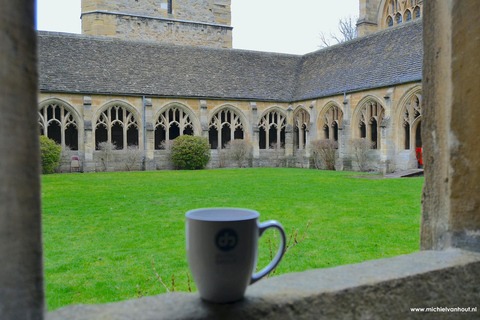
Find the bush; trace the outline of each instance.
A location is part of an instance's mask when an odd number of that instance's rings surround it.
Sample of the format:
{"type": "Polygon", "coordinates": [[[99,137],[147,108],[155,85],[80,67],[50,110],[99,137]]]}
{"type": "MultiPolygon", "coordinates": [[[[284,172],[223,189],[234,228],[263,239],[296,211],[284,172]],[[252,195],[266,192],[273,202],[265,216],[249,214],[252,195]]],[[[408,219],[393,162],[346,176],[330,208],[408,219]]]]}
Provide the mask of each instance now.
{"type": "Polygon", "coordinates": [[[40,148],[41,158],[42,172],[45,174],[49,174],[54,173],[55,169],[59,166],[60,155],[62,151],[61,145],[56,144],[56,142],[42,135],[40,138],[40,148]]]}
{"type": "Polygon", "coordinates": [[[127,171],[131,171],[137,163],[139,163],[143,157],[144,153],[143,150],[139,149],[138,145],[129,145],[122,156],[122,160],[124,164],[127,171]]]}
{"type": "Polygon", "coordinates": [[[241,139],[235,139],[227,143],[226,148],[232,160],[236,161],[239,168],[243,167],[244,162],[250,158],[253,147],[251,143],[249,141],[241,139]]]}
{"type": "Polygon", "coordinates": [[[116,150],[116,146],[114,143],[108,142],[103,142],[99,143],[98,147],[101,152],[100,160],[104,171],[107,171],[110,166],[109,161],[112,157],[113,155],[113,151],[116,150]]]}
{"type": "Polygon", "coordinates": [[[367,154],[370,149],[372,149],[373,143],[369,141],[364,138],[359,138],[355,139],[350,139],[348,142],[348,147],[349,153],[354,155],[356,161],[359,167],[359,170],[363,172],[366,171],[367,163],[367,154]]]}
{"type": "Polygon", "coordinates": [[[195,136],[183,135],[185,136],[180,136],[175,139],[173,145],[171,158],[174,165],[181,169],[191,170],[202,169],[207,165],[210,159],[210,146],[207,138],[195,136]]]}
{"type": "Polygon", "coordinates": [[[319,140],[315,140],[310,142],[309,148],[315,164],[316,169],[321,169],[323,164],[325,169],[330,170],[335,170],[335,154],[338,147],[338,142],[332,140],[326,139],[319,140]]]}

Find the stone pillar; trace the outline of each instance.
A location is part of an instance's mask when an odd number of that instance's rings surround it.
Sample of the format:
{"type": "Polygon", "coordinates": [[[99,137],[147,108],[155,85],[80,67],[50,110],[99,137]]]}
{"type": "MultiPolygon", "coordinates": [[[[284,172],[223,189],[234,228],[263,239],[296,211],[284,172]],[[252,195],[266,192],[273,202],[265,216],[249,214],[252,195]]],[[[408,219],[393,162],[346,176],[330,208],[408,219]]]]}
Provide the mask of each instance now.
{"type": "Polygon", "coordinates": [[[452,0],[450,1],[424,1],[424,13],[423,106],[422,128],[424,152],[423,156],[425,167],[425,184],[423,192],[422,220],[421,225],[421,250],[455,247],[469,250],[480,251],[480,130],[479,122],[480,116],[480,54],[480,0],[452,0]]]}
{"type": "Polygon", "coordinates": [[[316,100],[311,102],[313,103],[310,106],[310,124],[309,122],[305,149],[305,156],[308,160],[310,156],[310,147],[309,149],[310,142],[315,140],[316,138],[317,128],[316,107],[315,109],[316,100]]]}
{"type": "Polygon", "coordinates": [[[394,88],[390,88],[384,98],[385,100],[385,112],[384,117],[379,124],[380,130],[380,169],[383,174],[389,173],[394,170],[394,157],[395,153],[394,132],[392,123],[393,111],[393,96],[394,88]]]}
{"type": "Polygon", "coordinates": [[[348,152],[348,142],[350,138],[351,130],[351,112],[350,99],[345,97],[343,103],[343,118],[342,122],[339,126],[338,131],[339,136],[338,143],[338,155],[339,159],[336,165],[337,170],[344,171],[352,171],[352,163],[351,158],[348,152]]]}
{"type": "Polygon", "coordinates": [[[145,134],[143,138],[145,146],[145,161],[144,159],[145,166],[145,170],[152,171],[156,170],[156,165],[154,155],[155,148],[154,125],[157,120],[152,117],[154,117],[152,107],[153,109],[151,98],[144,98],[145,110],[144,108],[145,116],[144,114],[145,128],[145,134]]]}
{"type": "Polygon", "coordinates": [[[294,126],[293,121],[293,109],[292,105],[289,105],[287,109],[287,115],[285,133],[285,155],[287,158],[293,156],[294,147],[293,130],[294,126]]]}
{"type": "Polygon", "coordinates": [[[253,162],[254,166],[259,166],[260,162],[259,140],[258,114],[257,113],[258,108],[256,102],[250,102],[251,110],[251,114],[252,134],[252,138],[251,142],[253,147],[253,162]]]}
{"type": "Polygon", "coordinates": [[[378,30],[377,17],[378,7],[381,1],[379,0],[360,0],[359,7],[359,18],[357,24],[358,36],[361,37],[375,32],[378,30]]]}
{"type": "Polygon", "coordinates": [[[11,320],[43,319],[44,309],[44,294],[41,225],[40,176],[39,143],[37,108],[37,53],[36,49],[37,35],[35,31],[35,4],[33,0],[0,0],[0,80],[0,101],[2,114],[0,120],[0,318],[11,320]]]}
{"type": "Polygon", "coordinates": [[[95,142],[93,138],[93,134],[94,126],[92,122],[93,115],[92,106],[92,100],[91,96],[84,96],[83,100],[84,112],[84,159],[83,168],[84,172],[95,172],[95,164],[93,156],[93,153],[95,149],[95,142]]]}
{"type": "Polygon", "coordinates": [[[209,137],[208,118],[208,113],[206,100],[199,100],[200,108],[200,118],[201,132],[201,136],[204,137],[208,138],[209,137]]]}

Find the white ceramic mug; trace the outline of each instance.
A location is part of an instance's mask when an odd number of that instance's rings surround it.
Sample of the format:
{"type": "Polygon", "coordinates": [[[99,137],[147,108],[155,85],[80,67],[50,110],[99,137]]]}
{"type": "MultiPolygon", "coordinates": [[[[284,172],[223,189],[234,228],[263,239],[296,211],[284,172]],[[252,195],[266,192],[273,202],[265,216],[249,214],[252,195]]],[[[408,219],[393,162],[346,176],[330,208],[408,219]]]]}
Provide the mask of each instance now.
{"type": "Polygon", "coordinates": [[[258,219],[260,215],[257,211],[247,209],[225,208],[206,208],[193,210],[186,212],[186,239],[188,262],[197,288],[202,299],[212,302],[219,303],[233,302],[243,298],[247,286],[259,280],[267,275],[277,266],[284,254],[286,241],[284,229],[276,220],[259,223],[258,219]],[[281,244],[272,262],[258,273],[254,273],[257,259],[258,240],[267,228],[275,228],[280,232],[281,244]]]}

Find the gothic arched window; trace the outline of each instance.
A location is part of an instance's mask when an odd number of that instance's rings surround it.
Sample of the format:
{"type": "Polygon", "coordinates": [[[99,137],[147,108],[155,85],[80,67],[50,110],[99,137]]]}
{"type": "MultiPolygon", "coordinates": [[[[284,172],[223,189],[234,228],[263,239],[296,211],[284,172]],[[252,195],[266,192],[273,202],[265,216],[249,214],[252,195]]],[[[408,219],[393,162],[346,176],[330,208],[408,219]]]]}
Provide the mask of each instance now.
{"type": "Polygon", "coordinates": [[[139,142],[139,136],[138,132],[139,128],[138,124],[132,112],[120,105],[115,105],[110,107],[109,107],[101,113],[95,125],[95,142],[96,150],[98,150],[100,142],[109,142],[115,144],[117,149],[126,149],[129,145],[138,146],[139,142]]]}
{"type": "Polygon", "coordinates": [[[392,27],[393,25],[393,21],[392,17],[389,16],[387,19],[387,23],[388,27],[392,27]]]}
{"type": "Polygon", "coordinates": [[[219,111],[213,116],[209,124],[209,140],[212,149],[217,149],[221,148],[223,149],[228,142],[235,139],[244,139],[244,124],[242,124],[240,117],[235,111],[226,108],[219,111]]]}
{"type": "Polygon", "coordinates": [[[294,145],[297,149],[301,150],[306,148],[308,127],[310,120],[310,116],[308,112],[304,109],[300,109],[294,116],[294,145]]]}
{"type": "Polygon", "coordinates": [[[358,136],[361,138],[365,138],[372,142],[372,149],[379,149],[380,145],[380,134],[379,136],[380,129],[379,125],[383,119],[384,111],[383,107],[375,101],[370,101],[364,105],[361,109],[359,118],[358,123],[358,136]]]}
{"type": "Polygon", "coordinates": [[[162,149],[161,145],[163,141],[168,141],[173,140],[179,136],[184,135],[194,135],[194,130],[192,122],[188,114],[182,109],[178,107],[172,107],[161,113],[157,120],[155,124],[155,137],[154,139],[155,149],[162,149]]]}
{"type": "Polygon", "coordinates": [[[421,147],[422,141],[419,126],[420,128],[421,114],[421,95],[416,93],[412,98],[406,105],[404,109],[404,117],[403,121],[404,133],[404,137],[403,135],[405,149],[411,149],[412,145],[415,145],[415,147],[421,147]]]}
{"type": "Polygon", "coordinates": [[[261,118],[259,125],[259,149],[278,148],[284,148],[285,138],[286,116],[279,111],[275,110],[268,113],[261,118]]]}
{"type": "Polygon", "coordinates": [[[417,6],[414,10],[414,14],[416,20],[417,19],[421,17],[421,8],[417,6]]]}
{"type": "Polygon", "coordinates": [[[402,23],[403,22],[402,15],[399,13],[397,13],[395,17],[395,20],[397,25],[402,23]]]}
{"type": "Polygon", "coordinates": [[[78,150],[78,125],[71,111],[66,106],[55,103],[50,103],[41,108],[38,113],[39,117],[40,133],[55,141],[63,147],[67,146],[72,150],[78,150]]]}
{"type": "Polygon", "coordinates": [[[412,20],[412,15],[410,11],[408,9],[405,13],[405,19],[407,22],[412,20]]]}
{"type": "Polygon", "coordinates": [[[338,127],[341,123],[343,118],[343,112],[337,106],[333,106],[329,108],[325,114],[324,119],[324,139],[331,139],[335,141],[338,141],[338,127]]]}

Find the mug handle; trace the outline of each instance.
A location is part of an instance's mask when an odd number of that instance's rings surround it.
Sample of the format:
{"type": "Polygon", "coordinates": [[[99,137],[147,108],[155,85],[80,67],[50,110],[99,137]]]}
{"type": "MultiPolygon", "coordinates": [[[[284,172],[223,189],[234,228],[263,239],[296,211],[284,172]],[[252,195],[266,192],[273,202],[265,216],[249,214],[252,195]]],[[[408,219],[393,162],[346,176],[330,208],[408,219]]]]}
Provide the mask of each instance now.
{"type": "Polygon", "coordinates": [[[282,258],[285,252],[286,242],[286,237],[285,232],[281,224],[274,220],[270,220],[259,224],[259,237],[261,237],[264,232],[269,228],[274,228],[278,230],[280,234],[281,238],[281,244],[273,260],[263,269],[259,273],[253,274],[251,279],[250,284],[252,284],[261,279],[270,273],[278,264],[282,258]]]}

